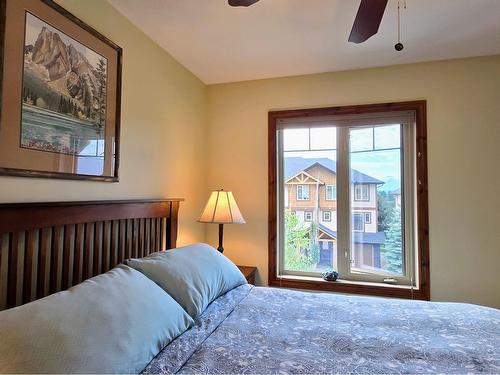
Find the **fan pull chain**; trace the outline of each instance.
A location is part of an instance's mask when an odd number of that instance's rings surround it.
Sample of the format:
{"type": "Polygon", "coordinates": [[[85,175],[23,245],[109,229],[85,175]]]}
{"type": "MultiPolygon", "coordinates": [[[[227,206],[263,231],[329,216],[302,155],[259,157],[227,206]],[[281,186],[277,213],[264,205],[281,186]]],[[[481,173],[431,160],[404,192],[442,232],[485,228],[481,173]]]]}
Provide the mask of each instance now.
{"type": "MultiPolygon", "coordinates": [[[[400,19],[401,7],[401,0],[398,0],[397,6],[398,16],[398,43],[393,47],[397,50],[395,51],[399,51],[403,50],[404,47],[402,43],[401,42],[401,37],[400,39],[401,33],[401,26],[400,28],[401,23],[400,19]]],[[[403,8],[405,9],[407,8],[406,4],[406,0],[403,0],[403,8]]]]}

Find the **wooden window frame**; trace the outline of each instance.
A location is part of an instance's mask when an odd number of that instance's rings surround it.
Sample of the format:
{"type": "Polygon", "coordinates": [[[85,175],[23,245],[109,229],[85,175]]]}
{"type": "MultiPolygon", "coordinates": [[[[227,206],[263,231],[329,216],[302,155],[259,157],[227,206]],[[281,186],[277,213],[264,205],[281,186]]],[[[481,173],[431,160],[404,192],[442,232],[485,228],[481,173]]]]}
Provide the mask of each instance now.
{"type": "Polygon", "coordinates": [[[268,271],[268,282],[270,286],[360,294],[426,300],[430,300],[429,231],[428,206],[427,149],[427,123],[426,100],[415,101],[319,108],[276,111],[269,111],[268,116],[268,271]],[[418,284],[416,289],[391,285],[346,281],[328,282],[320,279],[307,277],[278,277],[277,243],[278,239],[277,206],[277,190],[278,186],[277,171],[277,136],[278,121],[284,119],[321,116],[344,115],[389,112],[391,111],[415,111],[415,125],[416,145],[415,149],[417,190],[416,195],[417,217],[417,232],[418,246],[416,250],[418,255],[418,284]]]}
{"type": "Polygon", "coordinates": [[[365,224],[372,224],[372,213],[370,212],[364,212],[364,218],[365,224]],[[369,218],[367,221],[367,217],[369,218]]]}

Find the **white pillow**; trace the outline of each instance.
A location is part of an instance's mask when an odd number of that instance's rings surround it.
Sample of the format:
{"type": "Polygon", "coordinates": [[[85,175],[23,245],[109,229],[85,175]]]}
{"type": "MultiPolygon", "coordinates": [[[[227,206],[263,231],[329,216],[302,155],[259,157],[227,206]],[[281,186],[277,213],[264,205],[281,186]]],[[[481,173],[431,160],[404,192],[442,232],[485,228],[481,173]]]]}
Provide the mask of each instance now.
{"type": "Polygon", "coordinates": [[[208,244],[199,243],[192,245],[155,253],[144,258],[127,260],[128,265],[143,273],[159,285],[168,293],[194,318],[200,315],[213,300],[234,288],[247,283],[246,279],[234,263],[208,244]]]}
{"type": "Polygon", "coordinates": [[[95,277],[67,290],[21,306],[0,312],[0,373],[139,373],[162,348],[192,325],[193,321],[179,305],[165,292],[145,276],[129,267],[121,265],[106,273],[95,277]]]}

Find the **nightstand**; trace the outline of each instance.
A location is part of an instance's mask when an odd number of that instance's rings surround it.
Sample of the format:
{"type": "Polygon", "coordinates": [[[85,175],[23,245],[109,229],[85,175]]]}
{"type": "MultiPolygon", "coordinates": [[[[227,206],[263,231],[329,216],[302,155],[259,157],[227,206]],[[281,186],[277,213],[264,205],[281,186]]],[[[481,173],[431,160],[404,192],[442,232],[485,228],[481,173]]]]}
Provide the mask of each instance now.
{"type": "Polygon", "coordinates": [[[255,283],[255,274],[257,270],[257,268],[253,266],[237,266],[241,272],[242,272],[246,279],[248,283],[253,284],[255,283]]]}

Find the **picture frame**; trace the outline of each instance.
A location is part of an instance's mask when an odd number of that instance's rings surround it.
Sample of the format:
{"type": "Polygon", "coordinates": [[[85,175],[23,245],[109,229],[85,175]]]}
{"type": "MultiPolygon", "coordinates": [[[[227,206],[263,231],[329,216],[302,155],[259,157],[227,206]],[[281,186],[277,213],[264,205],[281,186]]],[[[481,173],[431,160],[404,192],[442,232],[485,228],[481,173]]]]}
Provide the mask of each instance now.
{"type": "Polygon", "coordinates": [[[121,104],[122,49],[113,42],[56,3],[52,0],[0,0],[0,175],[114,182],[119,182],[120,118],[121,104]]]}

